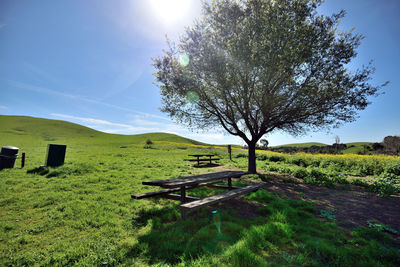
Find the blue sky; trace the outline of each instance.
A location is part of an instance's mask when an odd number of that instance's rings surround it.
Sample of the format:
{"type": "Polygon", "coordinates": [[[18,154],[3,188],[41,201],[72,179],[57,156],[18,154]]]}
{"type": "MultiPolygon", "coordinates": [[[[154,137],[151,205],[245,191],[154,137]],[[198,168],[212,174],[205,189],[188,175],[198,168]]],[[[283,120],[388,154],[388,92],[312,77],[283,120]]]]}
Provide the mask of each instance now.
{"type": "MultiPolygon", "coordinates": [[[[165,47],[165,35],[175,41],[186,25],[191,25],[193,18],[200,16],[200,1],[190,0],[115,0],[111,1],[87,0],[67,0],[61,1],[47,0],[1,0],[0,5],[0,115],[23,115],[70,121],[103,131],[122,134],[133,134],[159,131],[173,133],[209,143],[233,143],[242,144],[241,140],[214,129],[208,132],[191,132],[176,124],[158,110],[160,103],[159,89],[153,84],[151,58],[160,55],[165,47]]],[[[355,31],[366,36],[358,50],[359,55],[349,66],[354,69],[373,60],[377,70],[371,83],[380,85],[389,79],[390,84],[384,88],[385,94],[371,99],[372,104],[359,114],[359,119],[355,122],[330,131],[318,132],[295,138],[284,133],[277,132],[266,136],[271,145],[299,142],[316,142],[333,143],[337,134],[343,142],[370,141],[381,141],[386,135],[400,135],[400,68],[400,1],[394,0],[327,0],[318,10],[327,15],[345,8],[347,14],[340,24],[341,29],[348,30],[354,25],[355,31]]]]}

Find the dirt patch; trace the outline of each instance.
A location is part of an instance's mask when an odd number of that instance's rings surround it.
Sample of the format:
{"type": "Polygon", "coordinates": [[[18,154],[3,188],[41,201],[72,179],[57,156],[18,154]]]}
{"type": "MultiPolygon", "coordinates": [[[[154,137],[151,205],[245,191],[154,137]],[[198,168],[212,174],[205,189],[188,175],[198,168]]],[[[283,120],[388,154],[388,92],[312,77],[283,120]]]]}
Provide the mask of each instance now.
{"type": "MultiPolygon", "coordinates": [[[[350,185],[345,189],[335,189],[305,184],[301,183],[296,178],[297,183],[291,183],[283,182],[282,177],[271,177],[266,183],[264,188],[268,191],[277,193],[284,197],[312,202],[318,210],[328,210],[335,209],[331,213],[335,215],[339,227],[348,232],[357,227],[368,227],[368,221],[381,223],[389,226],[400,233],[400,196],[398,195],[387,198],[379,197],[375,194],[367,191],[361,187],[350,185]]],[[[393,237],[400,241],[400,236],[397,235],[393,237]]]]}
{"type": "MultiPolygon", "coordinates": [[[[336,223],[347,233],[358,227],[368,227],[368,222],[378,222],[389,226],[400,233],[400,194],[386,198],[379,197],[375,194],[367,191],[361,187],[353,185],[347,185],[340,188],[330,188],[304,184],[301,179],[293,178],[292,176],[283,174],[264,174],[269,177],[265,182],[264,190],[276,193],[283,197],[311,202],[316,206],[317,210],[316,215],[320,215],[320,210],[335,210],[331,212],[336,216],[336,223]]],[[[241,214],[238,216],[249,217],[253,217],[257,216],[254,207],[242,201],[231,200],[226,202],[227,206],[231,206],[240,207],[241,214]]],[[[219,166],[209,170],[203,171],[200,173],[234,170],[241,170],[239,169],[227,169],[223,166],[219,166]]],[[[400,240],[400,235],[392,235],[396,240],[400,240]]],[[[255,181],[250,180],[247,182],[260,182],[259,180],[255,181]]]]}

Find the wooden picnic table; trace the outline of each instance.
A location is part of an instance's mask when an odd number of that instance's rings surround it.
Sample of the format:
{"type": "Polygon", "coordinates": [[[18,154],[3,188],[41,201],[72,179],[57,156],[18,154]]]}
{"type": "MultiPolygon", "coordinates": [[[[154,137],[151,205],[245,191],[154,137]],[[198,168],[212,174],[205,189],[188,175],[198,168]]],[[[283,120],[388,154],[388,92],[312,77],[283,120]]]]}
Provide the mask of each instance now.
{"type": "Polygon", "coordinates": [[[186,212],[197,209],[201,207],[223,201],[258,189],[262,184],[258,184],[245,187],[236,187],[232,186],[232,178],[239,178],[243,175],[247,174],[246,172],[238,171],[224,171],[222,172],[211,173],[178,178],[147,181],[142,182],[143,185],[159,186],[166,189],[151,192],[132,195],[132,198],[137,199],[159,196],[170,199],[181,201],[181,211],[183,219],[186,215],[186,212]],[[206,186],[226,189],[230,190],[226,193],[202,199],[186,195],[186,191],[201,186],[206,186]],[[227,180],[228,184],[226,185],[214,185],[217,183],[227,180]],[[171,194],[178,191],[181,194],[171,194]]]}
{"type": "Polygon", "coordinates": [[[209,161],[209,164],[212,164],[213,159],[215,161],[221,160],[218,158],[212,158],[217,155],[211,154],[193,154],[191,155],[187,155],[190,157],[194,157],[197,159],[185,159],[188,161],[197,161],[197,166],[199,166],[201,161],[209,161]],[[201,158],[203,157],[209,157],[207,158],[201,158]]]}

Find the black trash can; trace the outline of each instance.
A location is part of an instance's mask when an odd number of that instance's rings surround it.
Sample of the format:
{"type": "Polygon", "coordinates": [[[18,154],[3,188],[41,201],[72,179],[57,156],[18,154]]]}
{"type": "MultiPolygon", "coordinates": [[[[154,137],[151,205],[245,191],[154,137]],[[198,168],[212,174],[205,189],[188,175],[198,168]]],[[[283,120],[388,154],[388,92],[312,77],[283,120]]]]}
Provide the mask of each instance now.
{"type": "Polygon", "coordinates": [[[47,157],[46,166],[51,167],[58,167],[64,164],[66,149],[66,145],[49,144],[48,147],[47,157]]]}
{"type": "Polygon", "coordinates": [[[11,146],[3,146],[1,150],[0,157],[0,169],[7,168],[14,168],[15,162],[18,156],[18,154],[19,148],[11,146]]]}

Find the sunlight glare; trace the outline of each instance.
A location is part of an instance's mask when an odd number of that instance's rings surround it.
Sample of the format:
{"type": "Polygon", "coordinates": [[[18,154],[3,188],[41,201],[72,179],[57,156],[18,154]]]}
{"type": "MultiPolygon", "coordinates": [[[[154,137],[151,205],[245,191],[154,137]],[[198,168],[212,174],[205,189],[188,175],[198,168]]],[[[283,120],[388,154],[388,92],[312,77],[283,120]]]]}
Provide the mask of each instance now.
{"type": "Polygon", "coordinates": [[[163,22],[166,23],[173,23],[178,21],[188,16],[189,9],[191,4],[191,0],[149,0],[152,9],[155,13],[155,16],[163,22]]]}
{"type": "Polygon", "coordinates": [[[178,60],[179,64],[184,67],[186,67],[188,65],[190,60],[188,55],[185,53],[181,53],[180,55],[179,53],[178,60]]]}

